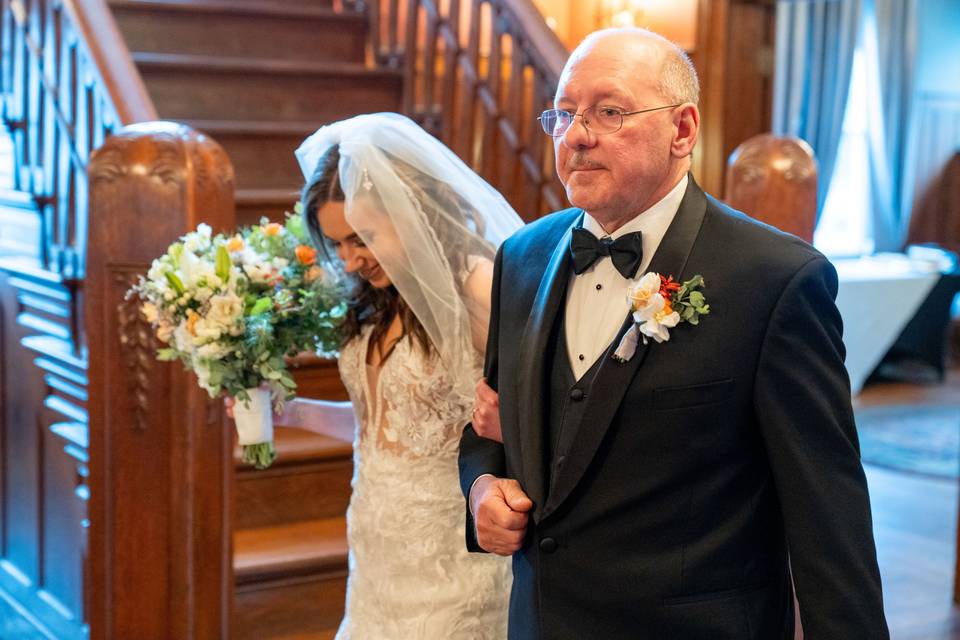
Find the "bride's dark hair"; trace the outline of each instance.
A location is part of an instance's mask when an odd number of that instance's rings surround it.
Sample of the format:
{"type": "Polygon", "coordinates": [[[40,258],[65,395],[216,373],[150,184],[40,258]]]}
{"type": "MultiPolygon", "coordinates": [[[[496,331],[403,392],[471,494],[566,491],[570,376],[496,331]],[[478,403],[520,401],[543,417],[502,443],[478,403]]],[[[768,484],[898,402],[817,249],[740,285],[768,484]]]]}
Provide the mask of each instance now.
{"type": "MultiPolygon", "coordinates": [[[[378,344],[386,333],[395,316],[400,315],[404,335],[411,334],[417,345],[427,354],[432,351],[432,345],[425,329],[392,284],[385,288],[378,288],[362,278],[358,278],[349,301],[343,328],[343,344],[359,336],[363,325],[369,324],[373,325],[371,338],[372,344],[378,344]]],[[[345,202],[345,197],[340,182],[338,167],[340,158],[339,145],[332,145],[319,159],[314,173],[303,189],[301,196],[302,213],[311,239],[329,260],[339,262],[328,238],[324,235],[317,216],[319,209],[328,202],[345,202]]]]}

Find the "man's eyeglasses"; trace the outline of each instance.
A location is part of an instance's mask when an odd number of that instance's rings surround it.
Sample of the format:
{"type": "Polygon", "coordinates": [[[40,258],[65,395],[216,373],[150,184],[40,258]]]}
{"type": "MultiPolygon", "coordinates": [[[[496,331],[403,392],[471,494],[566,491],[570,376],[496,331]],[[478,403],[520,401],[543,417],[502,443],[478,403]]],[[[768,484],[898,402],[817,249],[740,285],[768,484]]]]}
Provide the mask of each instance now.
{"type": "Polygon", "coordinates": [[[619,131],[623,126],[623,117],[680,106],[678,103],[664,106],[629,112],[625,112],[617,107],[599,106],[592,106],[585,109],[579,114],[560,109],[549,109],[542,112],[538,119],[545,133],[553,137],[562,137],[574,122],[575,117],[580,116],[584,127],[589,131],[595,134],[607,134],[619,131]]]}

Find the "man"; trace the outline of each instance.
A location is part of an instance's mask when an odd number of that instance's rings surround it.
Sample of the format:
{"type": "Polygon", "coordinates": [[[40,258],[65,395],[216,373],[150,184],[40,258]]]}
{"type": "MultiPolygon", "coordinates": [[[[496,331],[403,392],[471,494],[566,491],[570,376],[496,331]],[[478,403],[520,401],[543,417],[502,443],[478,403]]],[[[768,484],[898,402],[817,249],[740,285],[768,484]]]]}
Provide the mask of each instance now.
{"type": "Polygon", "coordinates": [[[558,172],[574,209],[554,213],[526,227],[504,243],[496,260],[486,375],[498,395],[503,445],[465,429],[461,445],[461,483],[468,500],[468,546],[513,557],[514,580],[510,616],[510,639],[792,639],[794,582],[807,639],[887,639],[865,478],[861,467],[845,369],[835,271],[823,256],[803,242],[750,219],[702,193],[688,173],[699,126],[697,75],[683,52],[656,34],[634,29],[595,32],[573,52],[561,76],[554,106],[540,118],[547,133],[554,136],[558,172]],[[662,342],[637,333],[625,298],[632,279],[650,271],[682,282],[702,274],[708,315],[671,327],[662,342]]]}

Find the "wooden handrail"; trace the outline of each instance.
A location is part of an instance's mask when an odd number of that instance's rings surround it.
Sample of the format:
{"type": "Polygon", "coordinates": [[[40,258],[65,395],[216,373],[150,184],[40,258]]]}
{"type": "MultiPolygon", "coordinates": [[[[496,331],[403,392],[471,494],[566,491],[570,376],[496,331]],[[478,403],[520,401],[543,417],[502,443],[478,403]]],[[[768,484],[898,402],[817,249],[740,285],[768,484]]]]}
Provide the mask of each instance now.
{"type": "Polygon", "coordinates": [[[404,69],[404,111],[454,150],[509,200],[522,216],[529,220],[565,205],[562,189],[555,175],[552,147],[535,118],[544,107],[550,106],[568,51],[530,0],[408,0],[403,8],[396,0],[374,0],[369,7],[375,59],[382,65],[404,69]]]}
{"type": "Polygon", "coordinates": [[[97,73],[106,94],[116,113],[119,124],[123,126],[140,122],[156,120],[158,115],[141,77],[134,64],[119,29],[105,0],[65,0],[64,6],[77,28],[80,38],[93,63],[93,70],[97,73]]]}
{"type": "Polygon", "coordinates": [[[156,119],[156,111],[115,23],[105,0],[5,0],[3,17],[2,106],[2,118],[14,138],[15,189],[32,194],[41,215],[40,266],[71,281],[80,281],[85,271],[87,232],[87,165],[91,152],[102,144],[107,135],[125,125],[156,119]]]}

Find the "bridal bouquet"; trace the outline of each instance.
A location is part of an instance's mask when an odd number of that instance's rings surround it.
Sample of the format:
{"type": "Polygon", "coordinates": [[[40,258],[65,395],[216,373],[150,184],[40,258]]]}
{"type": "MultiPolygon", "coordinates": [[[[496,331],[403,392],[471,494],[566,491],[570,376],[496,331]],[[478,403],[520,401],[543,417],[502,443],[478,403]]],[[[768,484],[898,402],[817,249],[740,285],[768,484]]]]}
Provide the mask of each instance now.
{"type": "Polygon", "coordinates": [[[346,311],[343,283],[334,271],[318,264],[316,250],[310,246],[301,214],[288,214],[285,224],[263,222],[230,235],[214,235],[205,223],[170,246],[165,254],[153,261],[149,274],[128,292],[142,299],[142,313],[166,347],[158,349],[159,360],[179,360],[198,377],[200,386],[213,397],[226,393],[237,398],[234,413],[245,461],[263,469],[271,464],[276,455],[272,440],[272,411],[281,412],[284,401],[293,397],[296,385],[286,366],[285,355],[307,350],[334,356],[339,344],[339,328],[346,311]]]}

